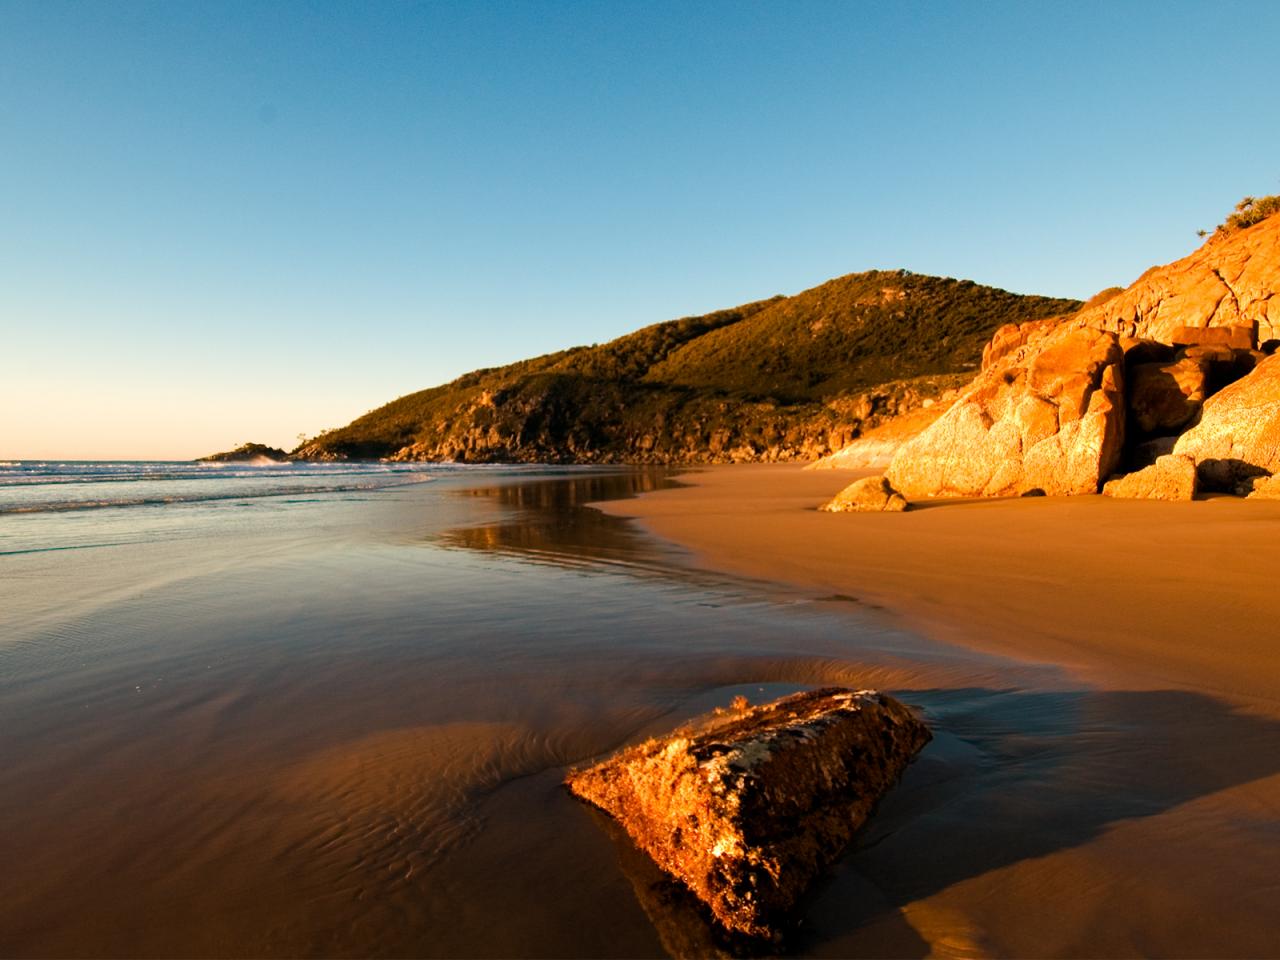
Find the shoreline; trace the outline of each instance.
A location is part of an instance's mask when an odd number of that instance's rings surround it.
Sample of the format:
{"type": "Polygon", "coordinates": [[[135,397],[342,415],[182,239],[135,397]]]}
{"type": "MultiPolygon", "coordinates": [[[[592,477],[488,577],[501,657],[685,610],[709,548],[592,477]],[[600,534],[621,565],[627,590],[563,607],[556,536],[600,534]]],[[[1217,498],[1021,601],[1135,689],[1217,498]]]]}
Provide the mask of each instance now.
{"type": "MultiPolygon", "coordinates": [[[[1025,501],[891,515],[821,515],[813,506],[847,477],[755,466],[710,469],[668,488],[669,471],[466,472],[365,497],[341,495],[113,511],[131,535],[112,552],[65,550],[11,560],[14,580],[37,585],[25,610],[11,609],[5,677],[13,729],[0,771],[6,861],[19,865],[17,892],[0,911],[0,955],[101,955],[672,956],[709,954],[702,915],[681,912],[661,874],[562,789],[564,769],[742,695],[769,699],[801,685],[877,686],[923,710],[935,734],[848,855],[811,892],[793,943],[795,956],[1274,956],[1274,877],[1280,869],[1280,721],[1195,690],[1089,686],[1069,671],[976,652],[890,618],[893,577],[916,576],[909,564],[974,547],[974,517],[1052,515],[1062,504],[1025,501]],[[608,499],[607,513],[674,512],[667,522],[706,524],[683,544],[738,551],[715,560],[589,506],[608,499]],[[903,556],[875,550],[859,529],[877,529],[903,556]],[[765,577],[699,571],[734,563],[765,577]],[[950,544],[940,522],[960,524],[950,544]],[[810,581],[798,565],[812,549],[810,581]]],[[[944,612],[976,565],[942,571],[907,596],[944,612]]],[[[76,524],[50,513],[28,535],[75,537],[76,524]]],[[[973,647],[993,633],[968,619],[973,647]]]]}
{"type": "Polygon", "coordinates": [[[1280,604],[1268,579],[1279,549],[1280,505],[1222,498],[1186,503],[1119,501],[1099,496],[924,503],[905,513],[820,514],[816,507],[865,471],[808,471],[792,466],[752,465],[699,470],[672,487],[596,506],[686,550],[687,564],[818,597],[842,595],[919,639],[939,657],[956,648],[1005,658],[1012,667],[986,686],[947,682],[913,695],[924,702],[934,736],[806,919],[818,931],[869,893],[886,897],[886,908],[830,942],[833,956],[1275,956],[1274,877],[1280,865],[1274,825],[1280,821],[1280,648],[1273,629],[1280,604]]]}
{"type": "Polygon", "coordinates": [[[701,466],[676,475],[681,485],[594,505],[607,514],[631,519],[648,533],[688,551],[692,566],[826,594],[850,596],[885,613],[891,621],[931,641],[1061,667],[1099,688],[1191,689],[1280,716],[1280,648],[1273,625],[1280,622],[1280,599],[1271,574],[1280,558],[1280,503],[1239,501],[1228,496],[1179,504],[1091,497],[926,501],[904,514],[822,514],[815,508],[852,481],[875,471],[807,471],[798,465],[701,466]]]}

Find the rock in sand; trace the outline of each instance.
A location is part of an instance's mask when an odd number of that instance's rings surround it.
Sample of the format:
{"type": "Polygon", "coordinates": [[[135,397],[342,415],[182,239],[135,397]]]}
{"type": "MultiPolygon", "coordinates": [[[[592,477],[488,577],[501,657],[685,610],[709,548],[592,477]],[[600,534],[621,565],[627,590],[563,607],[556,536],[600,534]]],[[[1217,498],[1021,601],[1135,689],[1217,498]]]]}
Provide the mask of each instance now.
{"type": "Polygon", "coordinates": [[[1273,475],[1250,478],[1239,485],[1234,492],[1238,495],[1245,496],[1250,499],[1271,500],[1280,500],[1280,476],[1273,475]]]}
{"type": "Polygon", "coordinates": [[[908,509],[909,504],[898,492],[894,490],[882,475],[859,479],[845,488],[831,500],[819,507],[822,512],[900,512],[908,509]]]}
{"type": "Polygon", "coordinates": [[[723,711],[668,736],[633,746],[592,767],[571,772],[565,782],[573,793],[608,812],[659,866],[690,889],[728,931],[751,937],[776,937],[792,907],[816,877],[839,857],[876,805],[931,736],[925,724],[903,703],[877,692],[828,688],[800,693],[766,704],[723,711]]]}
{"type": "Polygon", "coordinates": [[[1108,481],[1103,488],[1103,494],[1117,498],[1166,500],[1171,501],[1190,501],[1195,497],[1198,488],[1196,463],[1191,457],[1173,454],[1157,458],[1154,464],[1123,476],[1108,481]]]}

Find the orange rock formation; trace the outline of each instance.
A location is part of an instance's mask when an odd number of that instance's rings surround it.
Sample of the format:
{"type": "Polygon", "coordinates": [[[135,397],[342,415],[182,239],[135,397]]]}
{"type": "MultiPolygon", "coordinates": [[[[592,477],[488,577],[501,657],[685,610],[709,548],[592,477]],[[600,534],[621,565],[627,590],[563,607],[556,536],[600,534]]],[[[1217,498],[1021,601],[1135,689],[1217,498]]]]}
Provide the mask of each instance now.
{"type": "Polygon", "coordinates": [[[615,817],[628,834],[661,868],[684,883],[728,931],[753,937],[774,937],[793,905],[820,872],[841,854],[872,809],[931,735],[909,707],[877,692],[830,688],[799,693],[767,704],[721,712],[667,737],[638,744],[588,769],[571,772],[566,781],[571,791],[615,817]]]}

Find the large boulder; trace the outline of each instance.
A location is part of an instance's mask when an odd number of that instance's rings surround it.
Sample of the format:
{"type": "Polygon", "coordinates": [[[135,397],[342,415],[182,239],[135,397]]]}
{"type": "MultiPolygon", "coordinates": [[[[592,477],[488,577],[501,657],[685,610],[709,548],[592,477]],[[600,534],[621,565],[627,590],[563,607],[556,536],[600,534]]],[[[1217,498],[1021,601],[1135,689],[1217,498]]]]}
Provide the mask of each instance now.
{"type": "Polygon", "coordinates": [[[1123,352],[1117,335],[1071,322],[1032,338],[981,372],[968,389],[938,421],[899,449],[885,475],[891,486],[906,497],[1015,495],[1038,490],[1051,495],[1097,493],[1100,480],[1114,472],[1119,460],[1124,438],[1123,352]]]}
{"type": "Polygon", "coordinates": [[[571,772],[565,782],[573,793],[608,812],[659,866],[687,886],[729,931],[753,937],[774,937],[795,903],[821,871],[838,858],[875,806],[930,737],[927,727],[904,704],[876,692],[829,688],[800,693],[763,705],[722,711],[670,736],[640,743],[588,769],[571,772]]]}
{"type": "Polygon", "coordinates": [[[900,512],[908,509],[908,503],[898,492],[894,490],[883,476],[874,476],[859,479],[845,488],[835,497],[820,507],[821,511],[834,513],[843,512],[900,512]]]}
{"type": "Polygon", "coordinates": [[[1215,394],[1204,402],[1199,422],[1180,436],[1174,448],[1175,453],[1191,457],[1197,464],[1201,484],[1210,489],[1229,490],[1250,477],[1280,472],[1280,355],[1261,360],[1251,373],[1215,394]]]}
{"type": "Polygon", "coordinates": [[[1176,431],[1191,421],[1199,411],[1206,396],[1208,381],[1208,364],[1195,358],[1186,357],[1171,363],[1140,363],[1130,367],[1126,380],[1129,410],[1135,424],[1144,434],[1163,434],[1176,431]]]}
{"type": "Polygon", "coordinates": [[[1105,495],[1118,498],[1151,499],[1174,501],[1188,501],[1193,500],[1198,490],[1196,463],[1189,457],[1175,454],[1159,457],[1152,465],[1108,481],[1101,490],[1105,495]]]}

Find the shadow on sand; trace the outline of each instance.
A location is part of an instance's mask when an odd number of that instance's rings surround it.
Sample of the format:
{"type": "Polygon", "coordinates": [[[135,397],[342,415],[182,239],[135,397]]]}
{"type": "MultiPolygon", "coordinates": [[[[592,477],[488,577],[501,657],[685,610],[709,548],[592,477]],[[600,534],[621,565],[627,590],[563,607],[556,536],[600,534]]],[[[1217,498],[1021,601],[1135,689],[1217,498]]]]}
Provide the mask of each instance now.
{"type": "MultiPolygon", "coordinates": [[[[901,908],[970,878],[1087,843],[1120,822],[1159,815],[1204,796],[1280,772],[1280,723],[1239,713],[1208,696],[1182,691],[1116,691],[1030,692],[958,689],[907,692],[903,698],[924,707],[937,736],[882,805],[845,859],[810,894],[777,952],[784,954],[925,957],[933,948],[910,923],[901,908]]],[[[589,814],[615,839],[618,863],[667,950],[674,956],[745,956],[771,952],[769,946],[730,940],[713,926],[698,902],[635,848],[613,821],[593,810],[589,814]]],[[[1188,868],[1221,872],[1222,884],[1248,882],[1236,876],[1236,865],[1203,860],[1188,846],[1188,868]]]]}

